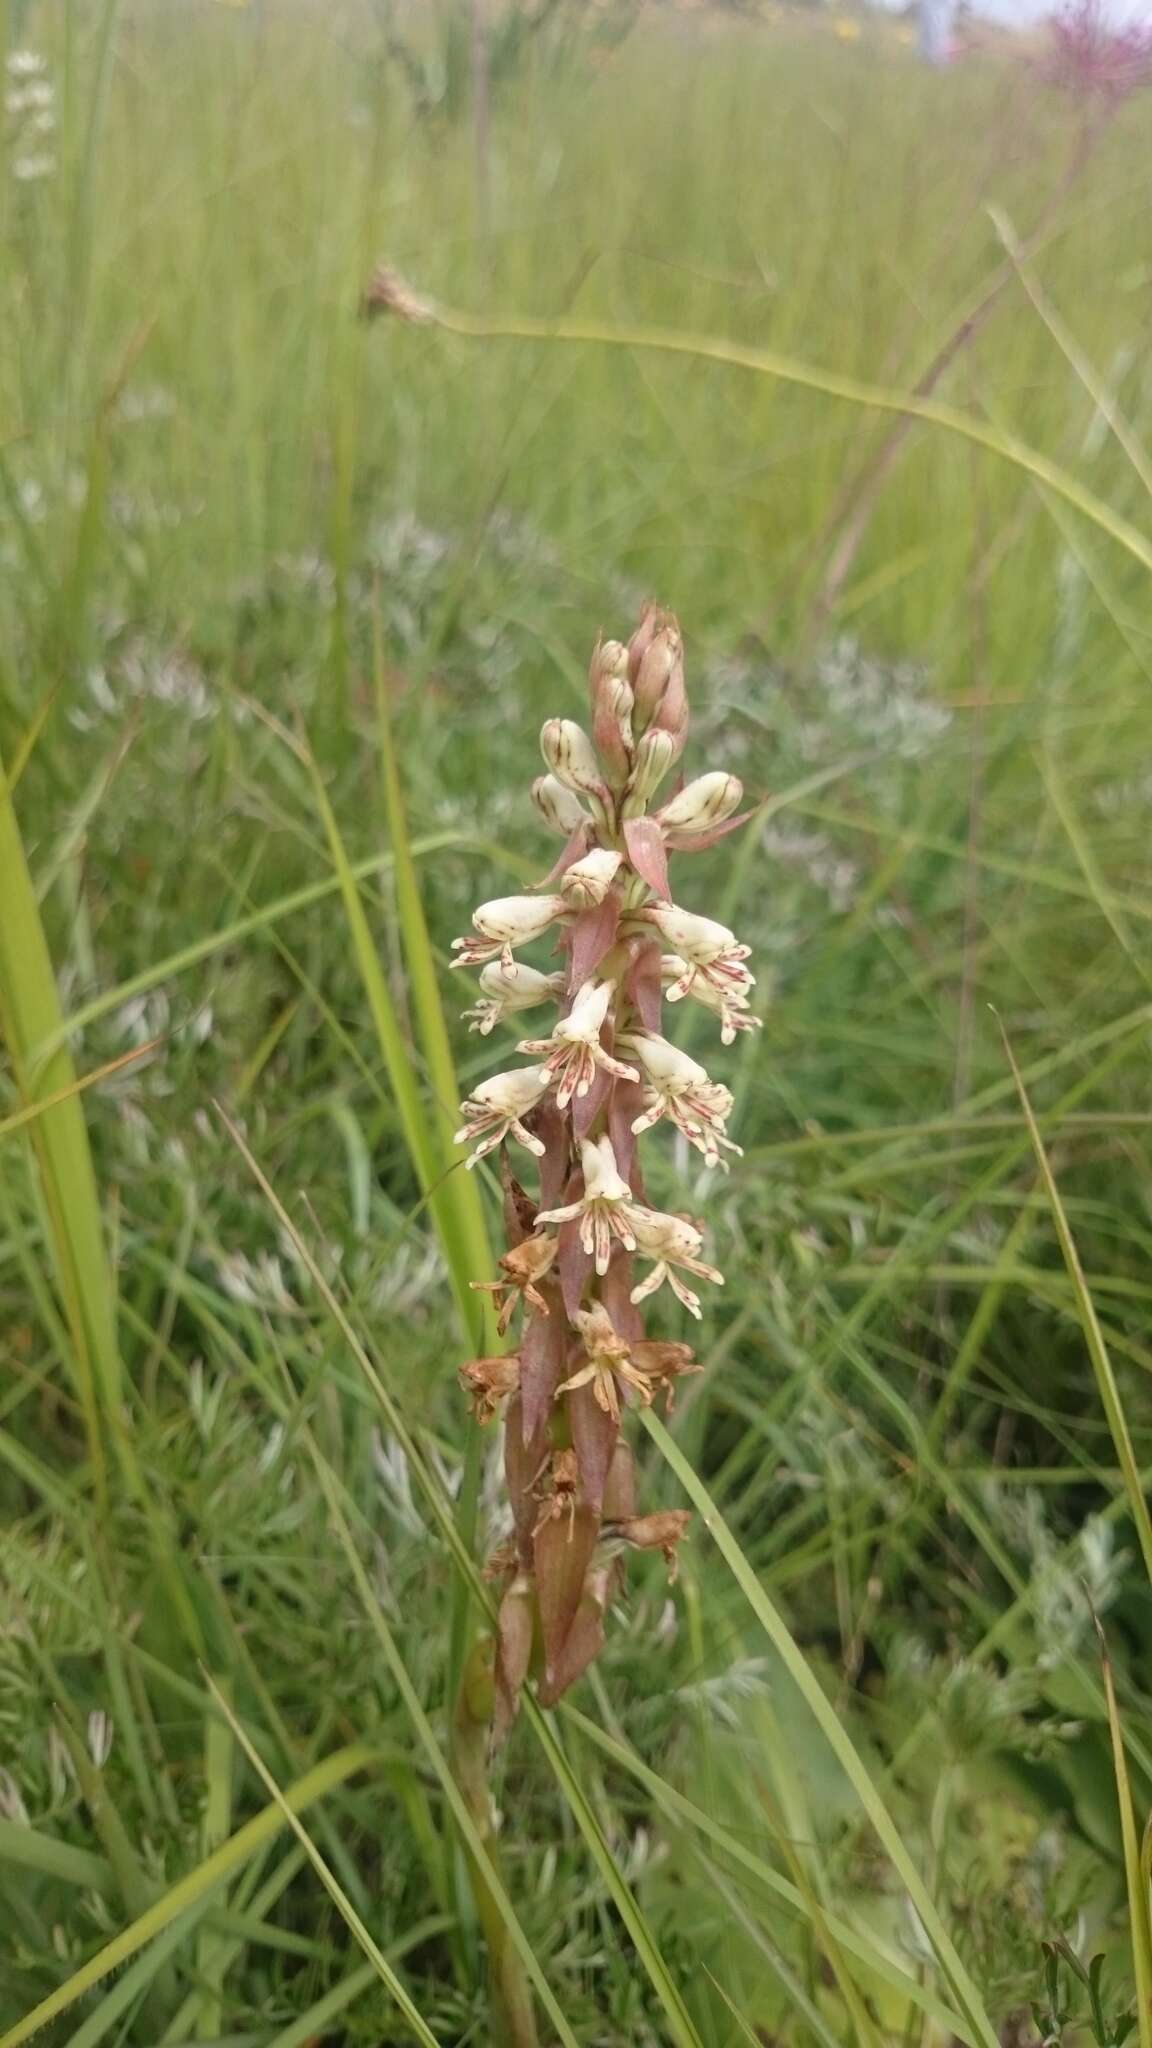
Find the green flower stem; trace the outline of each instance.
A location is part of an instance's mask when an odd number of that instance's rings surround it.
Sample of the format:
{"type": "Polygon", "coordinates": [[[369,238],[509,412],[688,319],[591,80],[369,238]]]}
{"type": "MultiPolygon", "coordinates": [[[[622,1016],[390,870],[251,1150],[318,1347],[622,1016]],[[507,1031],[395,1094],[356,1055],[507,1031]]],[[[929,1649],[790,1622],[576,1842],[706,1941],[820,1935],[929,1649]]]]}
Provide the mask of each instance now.
{"type": "MultiPolygon", "coordinates": [[[[452,1724],[451,1759],[454,1776],[491,1862],[497,1862],[497,1846],[492,1820],[492,1805],[488,1776],[488,1751],[493,1701],[493,1686],[490,1645],[482,1637],[474,1643],[464,1663],[452,1724]]],[[[491,2000],[494,2020],[493,2039],[503,2048],[540,2048],[528,1978],[522,1962],[509,1939],[505,1922],[483,1871],[465,1849],[471,1889],[489,1954],[491,2000]]]]}

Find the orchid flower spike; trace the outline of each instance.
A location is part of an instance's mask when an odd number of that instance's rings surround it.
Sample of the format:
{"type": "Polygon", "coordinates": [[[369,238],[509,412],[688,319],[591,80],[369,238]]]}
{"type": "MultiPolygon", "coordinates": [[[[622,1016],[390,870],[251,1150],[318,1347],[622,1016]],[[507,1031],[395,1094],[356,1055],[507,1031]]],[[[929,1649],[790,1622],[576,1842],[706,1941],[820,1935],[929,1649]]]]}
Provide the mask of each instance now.
{"type": "Polygon", "coordinates": [[[695,1319],[704,1313],[693,1282],[724,1283],[694,1222],[647,1205],[637,1143],[667,1122],[714,1167],[741,1155],[727,1128],[735,1107],[730,1089],[661,1033],[661,1007],[691,997],[718,1018],[723,1045],[760,1024],[750,1008],[749,949],[724,925],[669,901],[668,859],[702,854],[742,822],[740,778],[721,769],[701,773],[652,809],[656,793],[684,751],[689,723],[682,634],[674,615],[649,604],[629,641],[598,637],[589,669],[590,732],[570,718],[549,718],[540,733],[545,772],[531,785],[534,808],[565,844],[541,890],[487,901],[472,915],[473,932],[453,943],[453,965],[481,968],[479,996],[465,1017],[483,1040],[509,1017],[555,1004],[542,1028],[518,1047],[531,1064],[480,1080],[463,1104],[457,1142],[470,1146],[469,1167],[514,1142],[539,1162],[539,1192],[533,1195],[514,1179],[505,1150],[500,1161],[507,1243],[494,1278],[470,1283],[490,1299],[484,1354],[459,1367],[460,1380],[482,1422],[504,1409],[503,1449],[513,1533],[488,1566],[502,1588],[496,1633],[494,1739],[506,1733],[530,1670],[538,1669],[541,1704],[552,1705],[598,1653],[627,1553],[661,1549],[673,1574],[686,1511],[637,1512],[632,1454],[626,1439],[629,1406],[646,1405],[700,1367],[687,1343],[647,1337],[639,1307],[662,1287],[695,1319]],[[515,953],[552,933],[555,971],[524,964],[515,953]],[[515,1317],[521,1320],[514,1348],[499,1348],[515,1317]]]}

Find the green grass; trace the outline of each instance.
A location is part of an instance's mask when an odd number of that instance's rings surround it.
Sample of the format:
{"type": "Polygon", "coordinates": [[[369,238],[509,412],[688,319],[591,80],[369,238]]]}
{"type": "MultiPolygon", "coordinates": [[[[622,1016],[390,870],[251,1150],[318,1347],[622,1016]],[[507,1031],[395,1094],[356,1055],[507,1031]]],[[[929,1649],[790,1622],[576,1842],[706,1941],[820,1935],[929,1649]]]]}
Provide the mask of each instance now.
{"type": "MultiPolygon", "coordinates": [[[[6,317],[0,348],[0,1584],[0,2040],[122,2044],[493,2043],[483,1933],[526,1964],[548,2041],[989,2048],[1018,2009],[1051,1996],[1040,1943],[1074,1939],[1112,2021],[1149,1985],[1150,1722],[1149,953],[1148,314],[1146,107],[1123,107],[1070,180],[1083,122],[1011,48],[924,76],[889,22],[844,41],[817,15],[752,22],[650,9],[628,37],[538,38],[495,87],[487,240],[477,246],[472,139],[461,107],[420,119],[368,6],[32,3],[9,8],[11,41],[46,52],[59,116],[53,175],[21,180],[10,126],[0,176],[6,317]],[[734,766],[764,809],[755,827],[689,869],[684,893],[755,946],[766,1028],[720,1057],[745,1155],[720,1188],[656,1141],[652,1197],[702,1210],[726,1276],[672,1421],[636,1435],[642,1505],[697,1509],[677,1589],[639,1559],[599,1664],[554,1717],[528,1707],[496,1769],[497,1835],[471,1801],[451,1699],[490,1598],[477,1566],[500,1532],[490,1440],[466,1422],[453,1367],[484,1336],[476,1294],[500,1226],[495,1178],[453,1164],[453,1096],[512,1045],[467,1037],[447,950],[476,900],[526,885],[552,860],[525,799],[544,715],[577,715],[595,631],[623,632],[650,591],[681,614],[694,704],[693,766],[734,766]],[[1012,278],[901,446],[829,614],[821,596],[863,472],[921,374],[1006,260],[1012,278]],[[457,330],[356,321],[359,290],[382,255],[449,310],[457,330]]],[[[1068,2048],[1088,2039],[1089,1987],[1053,1951],[1068,2048]]]]}

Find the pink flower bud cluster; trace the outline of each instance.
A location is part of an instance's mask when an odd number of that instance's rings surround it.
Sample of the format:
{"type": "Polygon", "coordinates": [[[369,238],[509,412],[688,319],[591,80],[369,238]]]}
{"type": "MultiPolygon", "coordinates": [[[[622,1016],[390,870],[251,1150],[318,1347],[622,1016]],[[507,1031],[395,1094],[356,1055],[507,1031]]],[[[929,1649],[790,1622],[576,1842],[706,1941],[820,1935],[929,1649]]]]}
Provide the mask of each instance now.
{"type": "Polygon", "coordinates": [[[522,1311],[520,1343],[505,1356],[467,1361],[460,1378],[482,1422],[506,1403],[505,1464],[515,1535],[490,1569],[504,1581],[497,1646],[497,1736],[508,1726],[529,1670],[539,1671],[541,1701],[553,1703],[596,1656],[623,1549],[660,1547],[672,1568],[686,1513],[636,1515],[631,1451],[621,1434],[621,1411],[630,1402],[646,1403],[698,1366],[687,1344],[646,1339],[638,1305],[664,1285],[693,1317],[702,1311],[692,1281],[722,1285],[695,1221],[649,1205],[637,1151],[637,1137],[667,1121],[715,1168],[740,1149],[727,1134],[732,1094],[662,1034],[662,1003],[692,998],[716,1016],[724,1045],[759,1023],[750,1008],[749,950],[723,924],[675,906],[668,883],[669,854],[705,850],[740,824],[741,782],[723,770],[704,773],[652,806],[686,744],[688,713],[680,632],[674,616],[647,605],[630,643],[598,642],[590,668],[590,732],[571,719],[549,719],[540,736],[545,768],[531,791],[540,816],[565,840],[561,855],[537,892],[484,902],[473,915],[473,932],[454,942],[455,966],[479,965],[481,998],[465,1015],[483,1036],[521,1013],[552,1006],[556,1019],[518,1044],[528,1063],[483,1080],[462,1106],[457,1142],[470,1146],[469,1166],[499,1149],[507,1242],[499,1279],[480,1283],[500,1299],[500,1332],[522,1311]],[[511,1171],[510,1143],[538,1161],[538,1194],[529,1196],[511,1171]],[[526,964],[517,952],[551,934],[560,967],[526,964]]]}

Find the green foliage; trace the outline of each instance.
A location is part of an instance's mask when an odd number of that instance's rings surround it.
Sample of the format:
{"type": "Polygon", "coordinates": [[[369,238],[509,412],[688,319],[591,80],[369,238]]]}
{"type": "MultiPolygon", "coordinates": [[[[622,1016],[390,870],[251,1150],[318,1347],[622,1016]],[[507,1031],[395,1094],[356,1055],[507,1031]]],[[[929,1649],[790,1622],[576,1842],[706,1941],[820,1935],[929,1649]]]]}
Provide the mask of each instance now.
{"type": "MultiPolygon", "coordinates": [[[[1149,1591],[1148,772],[1146,546],[1146,267],[1137,230],[1150,150],[1142,108],[1122,110],[1057,205],[1081,125],[1009,48],[922,75],[892,25],[648,15],[619,39],[565,9],[494,63],[485,316],[667,331],[889,392],[908,391],[1049,205],[1046,231],[935,398],[986,429],[986,446],[921,421],[885,480],[830,618],[820,596],[861,475],[892,428],[874,409],[695,355],[359,324],[354,308],[379,255],[450,304],[474,304],[472,151],[460,47],[450,120],[428,121],[383,46],[387,9],[31,3],[12,27],[45,61],[57,126],[36,176],[12,114],[0,154],[7,321],[0,343],[0,1030],[0,1759],[0,2038],[123,2043],[493,2040],[468,1857],[491,1881],[483,1901],[580,2045],[1029,2040],[1118,2048],[1148,1980],[1149,1591]],[[688,874],[690,904],[735,924],[756,949],[766,1028],[732,1050],[741,1159],[719,1185],[669,1148],[653,1168],[652,1200],[703,1214],[728,1274],[674,1415],[638,1444],[643,1506],[698,1505],[677,1589],[638,1560],[596,1673],[554,1721],[528,1713],[495,1771],[500,1833],[487,1843],[449,1771],[448,1695],[487,1594],[477,1566],[497,1540],[490,1442],[467,1424],[454,1377],[497,1188],[456,1163],[451,1098],[514,1043],[466,1036],[446,949],[477,899],[538,880],[553,857],[523,799],[545,713],[578,714],[589,632],[624,630],[649,591],[679,610],[691,665],[699,765],[736,767],[763,814],[688,874]]],[[[399,20],[432,66],[439,21],[399,20]]]]}

